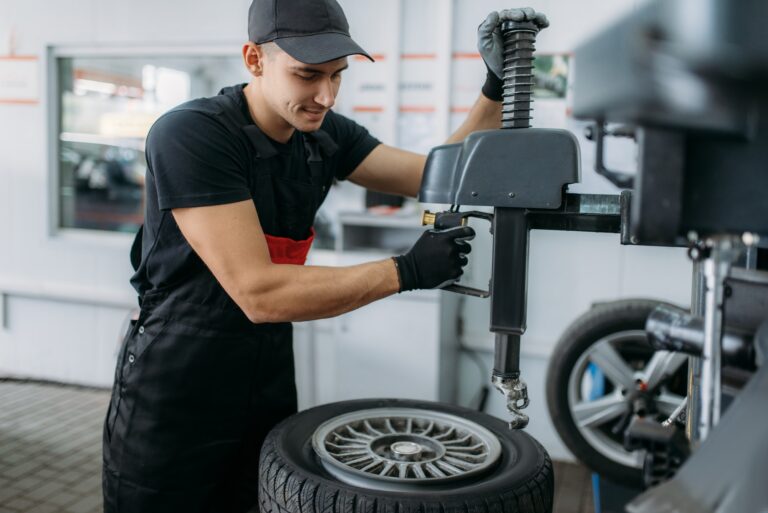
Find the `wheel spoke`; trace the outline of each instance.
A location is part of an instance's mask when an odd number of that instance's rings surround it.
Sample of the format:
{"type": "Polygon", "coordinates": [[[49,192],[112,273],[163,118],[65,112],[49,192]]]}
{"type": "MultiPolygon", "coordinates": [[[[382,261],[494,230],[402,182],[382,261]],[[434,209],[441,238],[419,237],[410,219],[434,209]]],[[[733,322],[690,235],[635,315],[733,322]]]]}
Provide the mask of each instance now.
{"type": "Polygon", "coordinates": [[[634,372],[624,360],[615,348],[607,341],[602,341],[595,345],[588,358],[617,386],[629,389],[633,387],[635,383],[634,372]]]}
{"type": "Polygon", "coordinates": [[[582,402],[573,406],[572,410],[577,424],[582,428],[593,428],[604,424],[624,414],[627,410],[628,406],[623,397],[619,395],[609,395],[596,400],[582,402]]]}
{"type": "Polygon", "coordinates": [[[460,439],[444,441],[442,442],[444,446],[453,445],[462,445],[466,443],[471,440],[471,435],[466,435],[460,439]]]}
{"type": "Polygon", "coordinates": [[[379,436],[381,436],[385,434],[381,432],[373,427],[368,420],[365,420],[363,424],[367,429],[368,431],[374,435],[379,436]]]}
{"type": "Polygon", "coordinates": [[[378,460],[375,460],[368,465],[360,469],[363,472],[372,472],[377,466],[381,465],[382,462],[378,460]]]}
{"type": "Polygon", "coordinates": [[[444,461],[449,464],[455,467],[466,470],[471,470],[477,466],[467,461],[463,460],[450,456],[444,456],[444,461]]]}
{"type": "Polygon", "coordinates": [[[368,435],[364,434],[357,431],[350,426],[346,426],[348,432],[359,439],[364,440],[371,440],[375,437],[368,435]]]}
{"type": "Polygon", "coordinates": [[[476,445],[465,447],[453,447],[449,450],[451,451],[456,452],[474,452],[485,449],[483,444],[476,444],[476,445]]]}
{"type": "Polygon", "coordinates": [[[360,449],[365,448],[368,446],[360,443],[355,444],[341,445],[330,442],[327,442],[326,445],[330,448],[341,450],[360,449]]]}
{"type": "Polygon", "coordinates": [[[367,455],[351,460],[344,462],[348,465],[353,466],[358,465],[362,463],[368,462],[369,460],[373,460],[372,456],[368,455],[367,455]]]}
{"type": "Polygon", "coordinates": [[[656,351],[644,369],[642,379],[647,385],[649,390],[655,389],[659,384],[672,375],[684,364],[688,361],[689,356],[683,353],[664,351],[656,351]]]}
{"type": "Polygon", "coordinates": [[[480,463],[486,459],[487,453],[484,452],[478,455],[471,454],[465,453],[460,453],[449,450],[446,453],[446,457],[449,456],[469,462],[476,463],[480,463]]]}
{"type": "Polygon", "coordinates": [[[335,432],[334,436],[337,441],[341,441],[346,442],[353,445],[355,444],[359,445],[364,444],[365,440],[357,439],[353,439],[342,436],[335,432]]]}
{"type": "Polygon", "coordinates": [[[370,454],[368,450],[356,450],[354,451],[346,451],[335,453],[338,457],[358,456],[366,455],[370,454]]]}
{"type": "MultiPolygon", "coordinates": [[[[430,434],[435,425],[434,421],[430,421],[430,422],[426,428],[419,434],[425,436],[426,436],[430,434]]],[[[453,430],[453,428],[450,429],[453,430]]]]}
{"type": "Polygon", "coordinates": [[[655,400],[658,410],[664,415],[668,417],[672,415],[677,407],[685,401],[686,397],[667,392],[663,392],[655,400]]]}
{"type": "Polygon", "coordinates": [[[462,470],[442,460],[435,461],[436,466],[450,475],[457,475],[462,473],[462,470]]]}
{"type": "Polygon", "coordinates": [[[387,476],[390,471],[395,465],[394,463],[388,462],[387,462],[379,473],[380,476],[387,476]]]}
{"type": "MultiPolygon", "coordinates": [[[[453,435],[455,431],[454,427],[450,427],[447,431],[438,435],[431,437],[435,440],[442,440],[447,438],[453,435]]],[[[433,426],[432,423],[429,431],[424,430],[426,431],[420,434],[424,435],[428,435],[431,430],[433,426]]]]}
{"type": "Polygon", "coordinates": [[[446,474],[443,472],[432,463],[427,463],[426,462],[425,467],[430,474],[435,477],[446,477],[446,474]]]}

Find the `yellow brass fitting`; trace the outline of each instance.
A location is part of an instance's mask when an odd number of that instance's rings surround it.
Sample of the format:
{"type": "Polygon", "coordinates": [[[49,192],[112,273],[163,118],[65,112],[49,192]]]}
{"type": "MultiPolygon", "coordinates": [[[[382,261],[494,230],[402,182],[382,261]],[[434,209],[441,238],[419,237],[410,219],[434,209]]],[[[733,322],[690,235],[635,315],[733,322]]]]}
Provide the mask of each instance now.
{"type": "Polygon", "coordinates": [[[436,221],[436,214],[429,211],[425,211],[422,217],[422,225],[426,226],[427,225],[433,225],[436,221]]]}

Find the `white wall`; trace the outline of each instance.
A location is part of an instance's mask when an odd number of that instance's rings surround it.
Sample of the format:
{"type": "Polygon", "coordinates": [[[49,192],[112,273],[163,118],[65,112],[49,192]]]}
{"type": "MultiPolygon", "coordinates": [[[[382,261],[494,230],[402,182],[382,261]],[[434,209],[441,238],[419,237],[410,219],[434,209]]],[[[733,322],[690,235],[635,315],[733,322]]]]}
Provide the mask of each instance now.
{"type": "MultiPolygon", "coordinates": [[[[0,327],[0,375],[14,374],[88,384],[110,385],[118,335],[134,296],[128,282],[131,272],[127,257],[130,237],[51,233],[48,121],[46,96],[42,92],[39,105],[0,105],[0,292],[9,293],[1,316],[5,326],[0,327]]],[[[475,53],[475,29],[489,11],[510,6],[500,0],[343,0],[356,39],[371,52],[384,56],[375,64],[353,61],[339,99],[339,110],[358,119],[386,142],[421,146],[441,143],[451,126],[461,122],[462,113],[449,114],[452,105],[476,97],[474,89],[458,93],[450,88],[459,75],[470,75],[480,89],[485,71],[480,59],[460,62],[453,58],[453,52],[475,53]],[[419,141],[402,140],[400,133],[406,124],[423,127],[419,141]],[[403,106],[417,101],[433,107],[433,112],[400,112],[403,106]],[[372,101],[383,106],[380,112],[358,112],[355,107],[372,101]],[[401,89],[399,83],[417,84],[432,81],[426,95],[416,87],[401,89]],[[399,54],[435,54],[428,60],[399,59],[399,54]],[[381,84],[376,92],[361,93],[361,84],[381,84]]],[[[680,250],[619,247],[616,235],[532,233],[528,330],[525,340],[523,370],[532,392],[531,429],[557,455],[566,455],[548,424],[542,392],[547,356],[562,329],[593,302],[631,296],[649,296],[687,303],[691,269],[680,250]]],[[[16,54],[39,56],[39,80],[44,87],[51,78],[45,74],[46,48],[50,45],[231,45],[235,54],[246,35],[247,0],[218,2],[181,0],[119,2],[115,0],[3,0],[0,6],[0,54],[6,54],[11,33],[16,31],[16,54]]],[[[541,52],[571,52],[580,41],[616,17],[637,7],[639,0],[599,1],[541,0],[526,2],[549,15],[552,26],[540,34],[537,46],[541,52]]],[[[490,363],[487,302],[469,301],[465,308],[466,345],[483,352],[486,364],[490,363]]],[[[591,172],[593,146],[581,140],[585,183],[576,190],[609,193],[615,189],[591,172]]],[[[489,236],[478,235],[470,275],[480,283],[487,277],[490,260],[489,236]]],[[[461,401],[467,403],[476,390],[481,378],[471,362],[464,360],[460,375],[461,401]]],[[[630,167],[635,159],[630,146],[614,151],[613,164],[630,167]]],[[[489,410],[503,416],[500,397],[493,396],[489,410]]]]}
{"type": "Polygon", "coordinates": [[[140,0],[128,3],[111,0],[72,0],[57,2],[37,0],[4,0],[0,9],[0,55],[9,53],[10,36],[15,32],[16,54],[37,56],[41,89],[40,102],[36,105],[0,105],[0,292],[7,292],[4,314],[4,326],[0,328],[0,374],[14,374],[98,385],[110,384],[114,370],[113,356],[119,331],[129,306],[135,304],[135,297],[128,283],[131,271],[127,256],[131,238],[123,235],[95,236],[67,234],[52,235],[48,198],[50,193],[46,86],[51,77],[46,75],[46,48],[50,45],[176,45],[231,44],[233,53],[239,52],[239,45],[246,37],[247,0],[231,1],[224,5],[207,2],[171,1],[155,2],[140,0]],[[56,296],[60,300],[50,301],[40,296],[56,296]],[[79,304],[80,299],[95,304],[79,304]]]}

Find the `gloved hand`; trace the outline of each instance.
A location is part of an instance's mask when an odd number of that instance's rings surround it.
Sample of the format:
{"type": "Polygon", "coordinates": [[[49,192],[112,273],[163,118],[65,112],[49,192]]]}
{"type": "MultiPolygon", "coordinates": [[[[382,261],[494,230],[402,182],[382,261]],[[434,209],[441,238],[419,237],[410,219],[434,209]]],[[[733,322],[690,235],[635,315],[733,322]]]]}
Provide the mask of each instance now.
{"type": "Polygon", "coordinates": [[[504,9],[499,12],[494,11],[489,14],[483,23],[478,27],[478,49],[485,63],[488,70],[485,83],[482,89],[483,94],[490,99],[496,101],[502,101],[503,85],[503,41],[500,26],[504,21],[530,21],[534,23],[541,29],[550,25],[546,15],[537,12],[530,8],[504,9]]]}
{"type": "Polygon", "coordinates": [[[470,227],[464,226],[443,230],[432,229],[425,231],[411,249],[405,254],[394,258],[400,280],[400,292],[417,289],[437,288],[455,281],[463,274],[462,267],[469,263],[465,255],[471,252],[471,246],[465,241],[473,239],[476,232],[470,227]]]}

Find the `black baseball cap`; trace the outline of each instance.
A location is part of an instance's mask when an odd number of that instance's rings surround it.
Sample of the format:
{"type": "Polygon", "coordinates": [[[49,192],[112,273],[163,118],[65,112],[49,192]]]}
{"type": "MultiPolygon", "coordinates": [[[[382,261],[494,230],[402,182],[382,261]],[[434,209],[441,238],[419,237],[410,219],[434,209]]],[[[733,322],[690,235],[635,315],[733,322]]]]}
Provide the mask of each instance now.
{"type": "Polygon", "coordinates": [[[273,42],[295,59],[306,64],[319,64],[350,55],[362,55],[373,61],[372,57],[353,41],[349,33],[349,25],[341,7],[336,0],[253,0],[249,9],[248,32],[249,40],[257,44],[273,42]]]}

